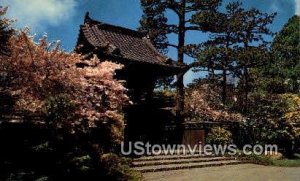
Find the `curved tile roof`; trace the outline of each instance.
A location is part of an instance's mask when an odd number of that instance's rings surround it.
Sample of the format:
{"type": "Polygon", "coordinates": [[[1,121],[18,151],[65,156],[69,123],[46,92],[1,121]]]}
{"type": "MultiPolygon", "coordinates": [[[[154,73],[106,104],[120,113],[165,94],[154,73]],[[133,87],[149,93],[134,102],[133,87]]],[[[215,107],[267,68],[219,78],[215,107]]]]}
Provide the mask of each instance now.
{"type": "Polygon", "coordinates": [[[82,25],[80,30],[86,41],[95,48],[106,49],[106,53],[113,56],[117,56],[125,59],[130,60],[149,63],[175,67],[179,67],[183,68],[184,66],[178,64],[174,61],[172,61],[165,56],[161,55],[155,48],[145,34],[137,31],[118,26],[108,24],[104,23],[91,19],[87,13],[85,18],[84,25],[82,25]]]}

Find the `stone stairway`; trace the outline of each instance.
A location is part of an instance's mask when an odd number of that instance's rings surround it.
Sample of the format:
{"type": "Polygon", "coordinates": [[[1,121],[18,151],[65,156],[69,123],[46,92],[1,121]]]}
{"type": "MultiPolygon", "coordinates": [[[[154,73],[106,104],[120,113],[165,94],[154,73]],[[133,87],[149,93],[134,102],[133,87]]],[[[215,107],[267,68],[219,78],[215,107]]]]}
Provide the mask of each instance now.
{"type": "Polygon", "coordinates": [[[148,172],[153,172],[173,170],[186,169],[194,168],[211,167],[215,166],[232,165],[241,164],[244,162],[237,160],[233,157],[215,156],[192,155],[158,155],[154,156],[146,156],[134,159],[133,160],[132,164],[132,168],[139,171],[143,173],[148,172]]]}

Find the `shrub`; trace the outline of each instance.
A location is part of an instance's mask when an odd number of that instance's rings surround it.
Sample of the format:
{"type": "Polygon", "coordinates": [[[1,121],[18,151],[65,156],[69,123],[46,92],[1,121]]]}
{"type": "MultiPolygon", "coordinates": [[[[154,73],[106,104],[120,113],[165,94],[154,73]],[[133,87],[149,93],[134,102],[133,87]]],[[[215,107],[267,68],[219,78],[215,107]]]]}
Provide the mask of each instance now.
{"type": "Polygon", "coordinates": [[[254,144],[258,143],[263,144],[277,144],[279,147],[279,149],[283,149],[285,155],[291,155],[295,149],[296,144],[299,140],[298,134],[298,129],[294,123],[298,120],[293,118],[297,115],[297,110],[295,113],[295,109],[299,106],[292,106],[295,102],[288,98],[292,95],[256,95],[255,97],[251,97],[251,103],[249,104],[247,117],[249,118],[244,125],[245,131],[244,133],[248,139],[249,139],[247,143],[254,144]]]}
{"type": "Polygon", "coordinates": [[[249,155],[239,155],[239,159],[249,162],[256,164],[267,165],[273,165],[272,159],[263,155],[258,155],[253,154],[249,155]]]}
{"type": "Polygon", "coordinates": [[[64,94],[60,94],[55,96],[51,96],[45,100],[45,108],[44,112],[45,116],[45,119],[49,125],[51,125],[56,128],[60,128],[64,125],[66,125],[74,120],[75,116],[75,112],[76,108],[74,104],[71,100],[70,96],[64,94]]]}
{"type": "Polygon", "coordinates": [[[207,136],[206,141],[209,144],[224,145],[228,144],[232,142],[232,133],[229,131],[223,128],[219,127],[214,127],[216,128],[212,128],[210,132],[209,132],[207,136]]]}
{"type": "Polygon", "coordinates": [[[128,165],[129,165],[129,160],[125,159],[126,158],[121,158],[115,154],[111,153],[109,153],[101,156],[101,162],[106,173],[107,173],[108,179],[113,180],[132,181],[137,181],[142,180],[142,175],[138,172],[130,169],[128,165]]]}
{"type": "Polygon", "coordinates": [[[287,111],[285,112],[284,119],[290,124],[291,124],[295,137],[295,150],[298,149],[300,149],[300,96],[295,94],[283,94],[282,96],[281,94],[281,99],[286,100],[287,104],[287,111]]]}

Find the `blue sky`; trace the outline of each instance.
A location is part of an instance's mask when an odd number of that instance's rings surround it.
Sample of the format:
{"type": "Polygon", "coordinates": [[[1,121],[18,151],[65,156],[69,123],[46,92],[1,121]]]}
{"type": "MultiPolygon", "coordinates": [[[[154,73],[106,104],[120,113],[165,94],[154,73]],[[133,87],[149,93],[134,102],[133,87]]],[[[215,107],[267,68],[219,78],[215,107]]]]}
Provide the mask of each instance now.
{"type": "MultiPolygon", "coordinates": [[[[44,35],[46,33],[51,41],[57,40],[61,40],[63,48],[68,51],[70,51],[74,48],[78,35],[80,23],[82,25],[85,12],[89,11],[92,18],[108,23],[135,29],[139,26],[139,20],[142,14],[139,0],[0,0],[0,5],[9,7],[8,16],[17,20],[14,25],[15,27],[20,28],[27,26],[31,28],[32,34],[36,34],[38,36],[44,35]]],[[[295,14],[300,14],[300,0],[241,0],[241,1],[246,9],[253,7],[257,8],[263,12],[271,13],[272,12],[277,12],[278,14],[274,22],[270,27],[274,32],[278,32],[287,21],[291,17],[295,14]]],[[[187,43],[195,43],[207,40],[208,35],[197,32],[192,32],[187,35],[187,43]]],[[[198,73],[196,74],[190,71],[185,76],[185,84],[191,82],[193,78],[203,76],[203,73],[198,73]]],[[[170,49],[168,56],[176,60],[176,50],[170,49]]],[[[177,41],[174,35],[169,37],[171,42],[177,41]]],[[[224,0],[223,5],[228,2],[232,2],[232,0],[224,0]]],[[[170,21],[175,21],[177,20],[171,17],[170,21]]],[[[192,62],[192,59],[186,59],[188,62],[192,62]]]]}

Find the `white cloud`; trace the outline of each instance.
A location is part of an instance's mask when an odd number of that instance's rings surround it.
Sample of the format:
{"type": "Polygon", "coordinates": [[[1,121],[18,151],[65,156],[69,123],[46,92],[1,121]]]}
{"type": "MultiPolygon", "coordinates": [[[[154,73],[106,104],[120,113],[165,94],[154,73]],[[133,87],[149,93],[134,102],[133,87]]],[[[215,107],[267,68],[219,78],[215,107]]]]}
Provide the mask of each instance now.
{"type": "Polygon", "coordinates": [[[295,0],[295,13],[296,15],[300,15],[300,0],[295,0]]]}
{"type": "Polygon", "coordinates": [[[203,71],[197,72],[192,71],[194,70],[189,70],[184,76],[184,85],[186,86],[191,83],[192,83],[194,79],[203,78],[205,78],[206,77],[208,73],[203,71]]]}
{"type": "Polygon", "coordinates": [[[184,84],[187,85],[190,83],[194,82],[193,81],[196,77],[195,73],[191,70],[189,70],[184,76],[184,84]]]}
{"type": "Polygon", "coordinates": [[[7,16],[12,18],[17,19],[17,26],[20,27],[28,26],[34,29],[43,29],[43,26],[48,25],[52,26],[56,26],[63,22],[67,21],[69,19],[74,15],[75,11],[76,1],[74,0],[2,0],[2,5],[10,7],[9,8],[7,16]]]}
{"type": "Polygon", "coordinates": [[[273,12],[278,12],[280,13],[286,10],[282,8],[283,6],[283,5],[287,4],[291,5],[295,7],[295,13],[296,15],[300,15],[300,0],[272,0],[270,5],[269,10],[273,12]]]}

